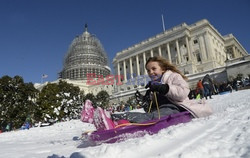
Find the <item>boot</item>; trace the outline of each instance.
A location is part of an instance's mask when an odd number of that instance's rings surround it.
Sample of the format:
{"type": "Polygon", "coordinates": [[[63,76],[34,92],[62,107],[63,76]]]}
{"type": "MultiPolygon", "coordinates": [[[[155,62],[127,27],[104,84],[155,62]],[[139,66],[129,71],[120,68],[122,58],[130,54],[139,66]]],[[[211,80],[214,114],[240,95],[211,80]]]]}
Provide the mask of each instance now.
{"type": "Polygon", "coordinates": [[[115,125],[112,120],[108,117],[103,109],[99,107],[98,106],[94,112],[94,116],[93,123],[98,131],[103,130],[107,130],[112,129],[116,126],[115,125]]]}
{"type": "Polygon", "coordinates": [[[86,100],[82,110],[81,113],[81,117],[80,119],[82,122],[93,123],[94,111],[94,107],[92,106],[92,102],[90,100],[86,100]]]}

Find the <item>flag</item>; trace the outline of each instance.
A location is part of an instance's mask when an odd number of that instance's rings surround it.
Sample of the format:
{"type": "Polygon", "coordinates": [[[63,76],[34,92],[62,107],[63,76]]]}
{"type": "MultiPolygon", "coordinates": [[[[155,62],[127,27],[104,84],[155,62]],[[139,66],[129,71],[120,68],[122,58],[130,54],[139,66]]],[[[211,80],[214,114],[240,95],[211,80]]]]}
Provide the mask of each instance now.
{"type": "Polygon", "coordinates": [[[43,73],[42,78],[47,78],[49,76],[45,74],[44,75],[43,73]]]}

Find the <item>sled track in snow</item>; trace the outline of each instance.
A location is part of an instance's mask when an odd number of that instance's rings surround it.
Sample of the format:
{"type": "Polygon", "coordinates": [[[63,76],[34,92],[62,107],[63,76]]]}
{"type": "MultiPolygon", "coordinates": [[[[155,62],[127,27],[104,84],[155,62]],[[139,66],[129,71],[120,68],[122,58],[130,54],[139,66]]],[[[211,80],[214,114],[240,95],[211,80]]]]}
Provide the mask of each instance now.
{"type": "MultiPolygon", "coordinates": [[[[250,129],[248,128],[250,125],[250,108],[246,105],[237,105],[237,101],[230,103],[228,107],[222,112],[214,114],[207,118],[193,119],[192,124],[186,123],[187,124],[182,124],[165,129],[159,132],[166,134],[165,138],[158,138],[157,134],[151,138],[152,140],[150,146],[152,146],[152,149],[147,151],[143,151],[143,140],[137,147],[137,151],[141,150],[144,152],[135,152],[132,157],[175,157],[211,157],[215,158],[223,155],[226,157],[249,157],[250,147],[246,148],[243,144],[250,141],[249,134],[250,136],[250,129]],[[163,153],[162,151],[167,154],[161,155],[158,153],[163,153]],[[160,149],[158,143],[161,143],[160,149]],[[155,145],[158,148],[154,148],[155,145]]],[[[250,102],[250,100],[243,94],[241,99],[247,99],[246,102],[250,102]]],[[[130,153],[127,151],[120,157],[125,157],[126,153],[130,153]]],[[[160,134],[160,137],[162,137],[163,134],[160,134]]]]}
{"type": "MultiPolygon", "coordinates": [[[[173,144],[166,142],[166,144],[162,145],[163,150],[170,150],[164,153],[169,153],[166,155],[162,155],[162,157],[215,157],[223,155],[226,157],[249,157],[250,148],[246,148],[243,144],[250,141],[249,137],[250,131],[248,127],[250,126],[250,109],[248,105],[238,105],[236,99],[235,102],[230,103],[223,113],[216,113],[208,118],[204,118],[203,121],[196,122],[194,118],[193,122],[196,126],[192,125],[190,128],[188,123],[184,130],[179,132],[176,141],[180,142],[177,147],[173,147],[173,144]],[[224,153],[218,153],[222,151],[224,153]]],[[[243,94],[241,99],[246,99],[245,102],[249,102],[248,96],[243,94]]],[[[180,128],[176,130],[181,130],[180,128]]],[[[157,155],[152,155],[153,157],[157,155]]],[[[157,151],[154,153],[157,154],[157,151]]]]}
{"type": "MultiPolygon", "coordinates": [[[[237,95],[232,95],[224,96],[228,94],[221,96],[212,96],[215,98],[208,101],[216,111],[210,117],[194,119],[190,122],[169,127],[158,132],[158,134],[152,135],[146,135],[140,138],[130,139],[123,142],[111,144],[104,144],[96,148],[94,151],[99,153],[93,157],[98,157],[105,158],[109,157],[124,158],[130,157],[131,158],[145,157],[150,158],[189,158],[193,157],[214,158],[229,157],[227,158],[241,157],[246,158],[250,157],[250,144],[246,146],[246,143],[250,142],[250,129],[248,128],[250,125],[250,110],[249,106],[250,98],[249,99],[250,92],[239,91],[234,93],[237,95]]],[[[89,153],[88,156],[92,157],[94,155],[89,153]]]]}

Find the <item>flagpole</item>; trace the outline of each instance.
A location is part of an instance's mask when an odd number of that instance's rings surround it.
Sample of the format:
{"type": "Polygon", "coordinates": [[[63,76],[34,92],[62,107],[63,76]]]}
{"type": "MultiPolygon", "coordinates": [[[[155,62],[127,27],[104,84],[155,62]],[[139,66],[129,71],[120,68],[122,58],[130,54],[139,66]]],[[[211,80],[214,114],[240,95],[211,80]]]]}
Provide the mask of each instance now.
{"type": "Polygon", "coordinates": [[[43,76],[41,76],[41,84],[43,84],[43,76]]]}
{"type": "Polygon", "coordinates": [[[165,26],[163,14],[162,15],[162,22],[163,30],[165,33],[165,26]]]}
{"type": "Polygon", "coordinates": [[[43,83],[45,77],[46,78],[49,76],[47,74],[43,74],[41,77],[41,83],[43,83]]]}

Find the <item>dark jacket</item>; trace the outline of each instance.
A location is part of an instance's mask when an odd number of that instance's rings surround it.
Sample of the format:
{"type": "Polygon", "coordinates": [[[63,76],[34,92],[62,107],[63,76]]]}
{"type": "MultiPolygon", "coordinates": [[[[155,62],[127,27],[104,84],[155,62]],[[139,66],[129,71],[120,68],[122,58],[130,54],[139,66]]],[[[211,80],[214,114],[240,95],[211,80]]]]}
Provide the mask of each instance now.
{"type": "Polygon", "coordinates": [[[208,74],[206,75],[205,76],[202,80],[202,82],[203,86],[207,84],[208,84],[211,88],[213,84],[212,80],[208,74]]]}

